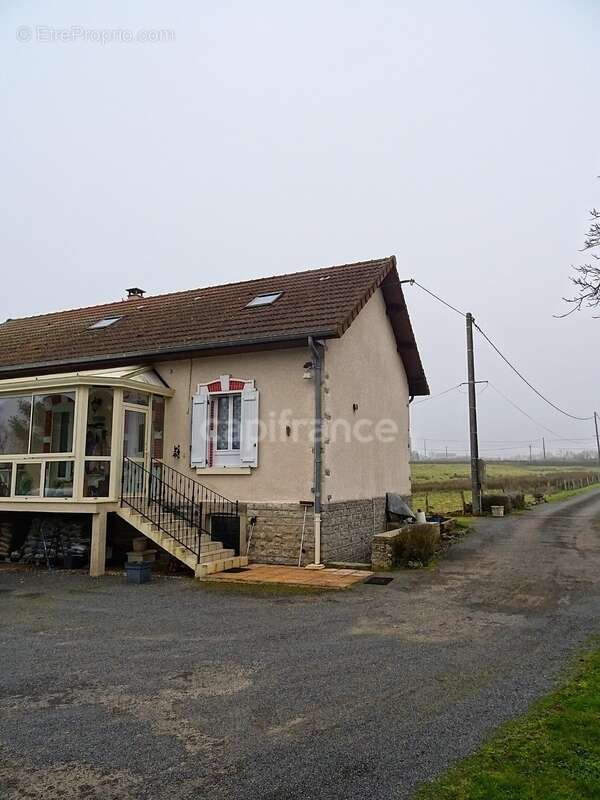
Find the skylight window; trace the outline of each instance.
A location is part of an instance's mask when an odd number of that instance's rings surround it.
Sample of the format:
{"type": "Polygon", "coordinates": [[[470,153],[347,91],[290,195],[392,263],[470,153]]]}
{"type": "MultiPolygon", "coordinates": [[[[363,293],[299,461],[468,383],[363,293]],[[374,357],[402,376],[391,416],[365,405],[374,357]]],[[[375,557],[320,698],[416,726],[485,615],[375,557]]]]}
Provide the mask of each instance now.
{"type": "Polygon", "coordinates": [[[260,306],[269,305],[275,302],[282,294],[282,292],[276,292],[272,293],[268,293],[260,294],[253,298],[246,306],[247,308],[252,307],[260,306]]]}
{"type": "Polygon", "coordinates": [[[104,318],[89,326],[89,329],[93,330],[94,329],[100,329],[108,327],[112,325],[122,318],[120,317],[114,317],[112,318],[104,318]]]}

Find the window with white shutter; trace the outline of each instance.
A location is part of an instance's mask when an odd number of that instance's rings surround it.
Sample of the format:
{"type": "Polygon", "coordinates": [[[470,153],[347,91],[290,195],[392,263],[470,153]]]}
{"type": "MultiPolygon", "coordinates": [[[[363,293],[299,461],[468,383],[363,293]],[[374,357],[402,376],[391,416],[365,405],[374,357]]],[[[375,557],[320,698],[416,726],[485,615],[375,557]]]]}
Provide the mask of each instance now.
{"type": "Polygon", "coordinates": [[[193,397],[191,462],[193,467],[200,468],[256,467],[258,463],[258,393],[252,380],[232,378],[228,375],[222,375],[210,383],[199,385],[197,394],[193,397]]]}
{"type": "Polygon", "coordinates": [[[241,400],[241,461],[243,465],[255,467],[258,465],[258,391],[253,387],[248,386],[242,391],[241,400]]]}
{"type": "Polygon", "coordinates": [[[191,466],[203,468],[207,465],[208,423],[209,395],[204,387],[199,387],[199,392],[193,397],[192,408],[191,453],[191,466]]]}

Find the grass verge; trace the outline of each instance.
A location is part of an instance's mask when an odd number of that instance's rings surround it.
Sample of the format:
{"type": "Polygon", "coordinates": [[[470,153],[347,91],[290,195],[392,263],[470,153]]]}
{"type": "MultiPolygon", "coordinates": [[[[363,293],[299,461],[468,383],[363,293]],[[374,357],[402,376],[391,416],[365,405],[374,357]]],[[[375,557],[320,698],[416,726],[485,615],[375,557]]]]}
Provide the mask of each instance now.
{"type": "Polygon", "coordinates": [[[577,489],[560,491],[547,496],[548,502],[557,502],[586,493],[592,490],[599,488],[599,484],[592,484],[592,485],[577,489]]]}
{"type": "MultiPolygon", "coordinates": [[[[429,508],[431,513],[447,514],[451,516],[461,514],[462,502],[460,492],[451,490],[428,491],[429,508]]],[[[549,502],[558,502],[600,487],[600,483],[593,483],[580,489],[562,490],[550,493],[546,495],[549,502]]],[[[425,509],[425,493],[416,491],[412,497],[412,509],[425,509]]],[[[526,493],[526,503],[534,504],[534,496],[526,493]]],[[[471,503],[471,493],[465,490],[464,495],[467,503],[471,503]]]]}
{"type": "Polygon", "coordinates": [[[416,800],[597,800],[600,796],[600,649],[581,658],[577,669],[559,689],[537,703],[528,715],[503,727],[497,735],[472,756],[461,762],[440,779],[423,787],[417,792],[416,800]]]}
{"type": "Polygon", "coordinates": [[[465,533],[470,532],[474,524],[479,518],[471,516],[466,516],[454,517],[455,526],[462,532],[465,533]]]}

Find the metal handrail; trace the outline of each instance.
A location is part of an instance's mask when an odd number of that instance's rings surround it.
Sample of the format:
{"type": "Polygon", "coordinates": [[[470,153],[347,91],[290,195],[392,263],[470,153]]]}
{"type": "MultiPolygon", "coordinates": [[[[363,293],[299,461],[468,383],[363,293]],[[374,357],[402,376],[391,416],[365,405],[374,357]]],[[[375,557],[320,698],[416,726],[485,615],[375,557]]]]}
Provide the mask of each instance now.
{"type": "Polygon", "coordinates": [[[202,534],[211,535],[203,528],[203,518],[202,507],[173,487],[167,486],[160,476],[147,469],[144,465],[124,456],[121,480],[121,505],[127,505],[179,544],[196,556],[197,564],[200,561],[202,534]]]}
{"type": "Polygon", "coordinates": [[[234,505],[237,509],[238,501],[233,501],[212,489],[211,489],[200,482],[192,478],[180,471],[166,464],[160,459],[153,458],[150,463],[159,465],[170,472],[175,474],[198,486],[202,487],[216,497],[225,502],[234,505]]]}
{"type": "Polygon", "coordinates": [[[156,459],[151,459],[150,469],[128,457],[124,457],[121,476],[121,505],[127,505],[197,557],[199,564],[202,539],[202,535],[211,536],[204,523],[208,515],[231,517],[239,516],[238,502],[230,500],[211,489],[156,459]]]}
{"type": "Polygon", "coordinates": [[[194,499],[204,507],[208,508],[214,515],[233,517],[239,516],[239,508],[238,501],[231,500],[203,484],[168,465],[158,459],[151,459],[151,469],[160,471],[161,479],[172,489],[194,499]]]}

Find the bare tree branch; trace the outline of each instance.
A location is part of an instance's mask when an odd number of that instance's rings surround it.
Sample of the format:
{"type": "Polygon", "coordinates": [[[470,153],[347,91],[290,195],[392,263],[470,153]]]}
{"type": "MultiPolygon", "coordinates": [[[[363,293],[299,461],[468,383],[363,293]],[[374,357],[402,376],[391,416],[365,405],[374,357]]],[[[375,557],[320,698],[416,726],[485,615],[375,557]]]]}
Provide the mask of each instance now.
{"type": "MultiPolygon", "coordinates": [[[[572,309],[556,317],[563,318],[583,308],[597,308],[600,304],[600,267],[589,264],[571,266],[575,274],[570,280],[576,288],[575,297],[563,298],[565,302],[572,305],[572,309]]],[[[600,246],[600,221],[600,210],[592,208],[590,212],[590,224],[581,252],[587,251],[600,246]]],[[[596,260],[600,260],[600,255],[591,252],[591,257],[596,260]]]]}

